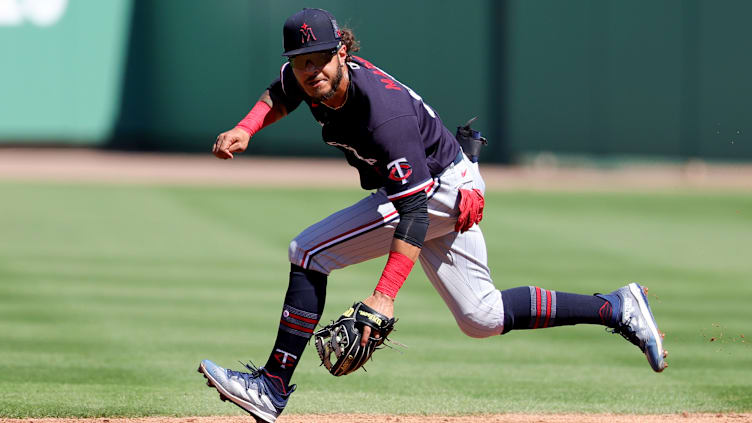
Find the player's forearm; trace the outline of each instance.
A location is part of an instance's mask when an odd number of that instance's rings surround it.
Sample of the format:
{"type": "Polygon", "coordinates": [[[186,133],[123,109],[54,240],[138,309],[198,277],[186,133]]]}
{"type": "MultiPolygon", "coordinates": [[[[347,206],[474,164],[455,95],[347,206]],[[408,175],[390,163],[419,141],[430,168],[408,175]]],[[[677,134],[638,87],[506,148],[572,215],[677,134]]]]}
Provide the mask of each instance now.
{"type": "Polygon", "coordinates": [[[265,103],[271,108],[265,119],[265,126],[275,122],[288,114],[283,104],[274,103],[270,94],[269,90],[265,90],[260,97],[258,101],[265,103]]]}
{"type": "Polygon", "coordinates": [[[429,219],[427,209],[427,195],[422,191],[407,197],[400,198],[394,201],[394,205],[400,216],[400,221],[395,230],[394,237],[391,244],[388,260],[375,291],[394,299],[397,293],[406,279],[419,255],[429,226],[429,219]]]}
{"type": "Polygon", "coordinates": [[[391,244],[390,251],[397,252],[409,258],[413,263],[417,261],[422,248],[416,246],[399,239],[393,239],[391,244]]]}
{"type": "Polygon", "coordinates": [[[263,128],[275,122],[287,114],[283,105],[274,103],[270,95],[267,89],[261,96],[258,101],[244,119],[235,126],[243,130],[252,136],[263,128]]]}
{"type": "Polygon", "coordinates": [[[420,253],[421,248],[401,240],[395,238],[392,242],[387,262],[378,283],[374,291],[374,295],[382,294],[393,300],[396,298],[397,293],[404,283],[420,253]]]}

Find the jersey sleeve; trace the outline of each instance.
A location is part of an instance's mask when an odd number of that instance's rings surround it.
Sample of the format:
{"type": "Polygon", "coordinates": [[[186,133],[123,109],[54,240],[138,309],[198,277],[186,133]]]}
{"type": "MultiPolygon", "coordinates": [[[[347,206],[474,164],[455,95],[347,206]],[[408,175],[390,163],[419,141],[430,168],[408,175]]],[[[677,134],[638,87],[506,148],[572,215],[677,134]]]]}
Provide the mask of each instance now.
{"type": "Polygon", "coordinates": [[[384,179],[384,185],[388,198],[392,201],[409,196],[426,189],[433,181],[427,163],[417,119],[413,114],[392,119],[378,126],[373,132],[374,143],[382,150],[382,160],[380,160],[381,173],[384,179]]]}
{"type": "Polygon", "coordinates": [[[273,104],[283,104],[288,114],[296,109],[303,99],[304,95],[296,80],[291,68],[289,62],[285,62],[280,69],[280,76],[272,82],[268,88],[273,104]]]}

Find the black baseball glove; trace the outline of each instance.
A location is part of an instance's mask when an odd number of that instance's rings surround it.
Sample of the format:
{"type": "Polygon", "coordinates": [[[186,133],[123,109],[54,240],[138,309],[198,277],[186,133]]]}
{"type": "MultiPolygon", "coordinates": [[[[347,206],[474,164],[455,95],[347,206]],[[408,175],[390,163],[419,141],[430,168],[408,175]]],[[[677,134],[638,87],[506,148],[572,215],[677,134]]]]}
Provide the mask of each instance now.
{"type": "Polygon", "coordinates": [[[347,375],[362,367],[371,357],[374,351],[382,345],[393,329],[397,319],[387,317],[361,302],[356,302],[351,308],[346,311],[335,321],[314,333],[316,347],[323,364],[333,376],[347,375]],[[364,347],[360,346],[364,324],[372,328],[371,333],[364,347]],[[332,352],[335,356],[333,363],[331,356],[332,352]],[[379,338],[374,337],[378,334],[379,338]]]}

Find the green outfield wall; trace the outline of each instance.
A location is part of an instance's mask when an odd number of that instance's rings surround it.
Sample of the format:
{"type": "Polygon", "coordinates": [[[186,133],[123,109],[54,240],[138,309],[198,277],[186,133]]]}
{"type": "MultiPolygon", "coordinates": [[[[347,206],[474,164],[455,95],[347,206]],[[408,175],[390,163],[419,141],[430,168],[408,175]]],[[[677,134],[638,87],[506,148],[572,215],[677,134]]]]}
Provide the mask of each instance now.
{"type": "Polygon", "coordinates": [[[549,151],[571,153],[656,155],[674,157],[718,157],[737,159],[752,158],[752,78],[752,55],[746,53],[752,40],[752,26],[745,23],[752,12],[752,2],[742,0],[734,1],[666,0],[656,1],[544,0],[528,1],[521,0],[508,3],[506,106],[502,112],[505,123],[504,138],[512,152],[549,151]]]}
{"type": "MultiPolygon", "coordinates": [[[[251,2],[244,0],[230,0],[208,3],[203,0],[162,0],[151,3],[135,2],[134,25],[139,31],[133,32],[125,83],[123,112],[118,130],[120,141],[128,145],[135,143],[144,148],[188,150],[203,149],[214,140],[218,131],[229,129],[245,115],[271,81],[277,76],[283,63],[281,29],[286,17],[305,6],[312,7],[312,2],[290,1],[251,2]]],[[[403,5],[395,2],[320,1],[316,6],[330,10],[338,19],[338,24],[353,27],[363,46],[360,54],[390,72],[419,93],[440,112],[450,127],[473,115],[486,113],[490,93],[486,84],[489,78],[488,53],[492,45],[486,36],[486,12],[484,7],[472,7],[462,12],[462,19],[446,19],[457,12],[457,2],[444,0],[403,5]]],[[[279,124],[271,126],[258,135],[252,146],[253,152],[273,154],[319,154],[340,155],[339,151],[326,145],[321,141],[319,124],[302,107],[279,124]]]]}
{"type": "Polygon", "coordinates": [[[53,143],[102,145],[112,136],[120,109],[125,50],[131,23],[131,0],[51,0],[41,1],[19,0],[2,0],[0,4],[0,143],[53,143]]]}
{"type": "MultiPolygon", "coordinates": [[[[333,12],[341,25],[352,27],[363,45],[360,53],[421,94],[451,129],[471,116],[479,115],[478,127],[492,139],[484,159],[502,161],[543,152],[612,157],[626,155],[674,158],[700,157],[744,160],[752,158],[752,56],[748,53],[752,30],[745,20],[752,15],[752,1],[668,0],[658,1],[559,0],[359,2],[339,0],[310,1],[198,0],[125,1],[57,0],[65,9],[51,25],[41,26],[25,0],[2,1],[22,6],[22,20],[0,7],[0,45],[3,51],[0,72],[0,143],[81,143],[131,149],[204,152],[216,136],[242,118],[283,64],[281,26],[285,17],[302,7],[322,7],[333,12]]],[[[254,154],[339,155],[321,142],[318,124],[302,109],[258,135],[252,146],[254,154]]]]}

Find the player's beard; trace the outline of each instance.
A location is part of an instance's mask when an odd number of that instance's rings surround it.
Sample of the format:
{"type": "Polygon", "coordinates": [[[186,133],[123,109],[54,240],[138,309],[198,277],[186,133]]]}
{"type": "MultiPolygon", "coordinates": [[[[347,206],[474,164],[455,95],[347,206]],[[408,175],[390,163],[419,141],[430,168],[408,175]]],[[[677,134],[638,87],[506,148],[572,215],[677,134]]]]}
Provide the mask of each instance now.
{"type": "Polygon", "coordinates": [[[343,76],[343,66],[338,66],[337,71],[333,80],[332,81],[331,87],[329,91],[319,96],[314,97],[315,101],[320,103],[328,100],[332,98],[336,93],[337,89],[341,83],[343,76]]]}

